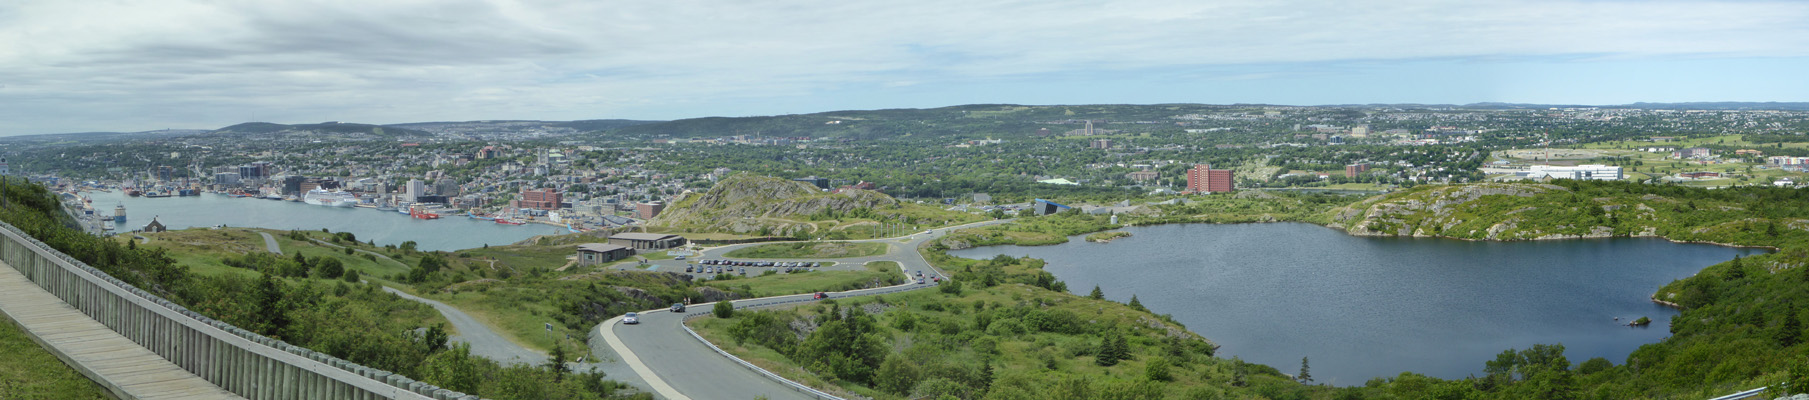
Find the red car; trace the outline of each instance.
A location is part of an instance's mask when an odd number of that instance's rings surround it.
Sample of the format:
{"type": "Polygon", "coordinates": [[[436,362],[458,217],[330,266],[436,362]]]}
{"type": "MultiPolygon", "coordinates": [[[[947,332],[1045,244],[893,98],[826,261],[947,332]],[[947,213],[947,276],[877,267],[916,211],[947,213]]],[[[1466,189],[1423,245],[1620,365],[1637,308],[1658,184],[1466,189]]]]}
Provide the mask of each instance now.
{"type": "Polygon", "coordinates": [[[826,299],[830,297],[826,294],[827,293],[822,292],[818,292],[813,295],[813,300],[817,300],[826,299]]]}

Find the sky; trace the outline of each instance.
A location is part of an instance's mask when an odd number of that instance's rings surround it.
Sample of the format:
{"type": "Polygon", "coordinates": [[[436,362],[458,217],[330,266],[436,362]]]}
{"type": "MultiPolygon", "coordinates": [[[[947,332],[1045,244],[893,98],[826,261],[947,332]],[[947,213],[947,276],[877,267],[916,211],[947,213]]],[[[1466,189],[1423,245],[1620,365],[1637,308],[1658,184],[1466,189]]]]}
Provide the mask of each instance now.
{"type": "Polygon", "coordinates": [[[432,0],[256,0],[6,0],[0,3],[0,136],[46,133],[216,128],[242,122],[312,123],[326,121],[381,123],[507,119],[654,119],[791,114],[853,109],[922,108],[981,103],[1044,104],[1262,103],[1300,105],[1387,103],[1464,104],[1478,102],[1569,104],[1706,101],[1809,101],[1809,1],[1506,1],[1062,0],[762,1],[432,0]]]}

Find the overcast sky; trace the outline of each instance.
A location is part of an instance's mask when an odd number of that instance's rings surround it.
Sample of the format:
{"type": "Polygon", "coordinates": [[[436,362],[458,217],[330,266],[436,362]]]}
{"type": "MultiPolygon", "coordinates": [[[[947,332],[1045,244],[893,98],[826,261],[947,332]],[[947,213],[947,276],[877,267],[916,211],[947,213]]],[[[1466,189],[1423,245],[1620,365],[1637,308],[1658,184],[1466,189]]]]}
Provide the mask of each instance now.
{"type": "Polygon", "coordinates": [[[0,0],[0,135],[219,127],[245,121],[305,123],[331,120],[374,123],[493,119],[669,119],[988,103],[1053,104],[1194,102],[1296,104],[1513,102],[1599,104],[1687,101],[1809,101],[1809,1],[1305,1],[1249,0],[1063,1],[912,0],[908,1],[708,1],[490,0],[206,1],[0,0]]]}

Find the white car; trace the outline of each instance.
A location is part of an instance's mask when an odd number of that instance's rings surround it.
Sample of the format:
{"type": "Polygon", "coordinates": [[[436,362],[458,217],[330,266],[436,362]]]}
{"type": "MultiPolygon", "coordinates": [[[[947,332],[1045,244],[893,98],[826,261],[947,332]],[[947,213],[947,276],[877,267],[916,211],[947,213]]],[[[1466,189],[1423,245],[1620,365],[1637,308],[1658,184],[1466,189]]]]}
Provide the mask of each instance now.
{"type": "Polygon", "coordinates": [[[622,323],[627,324],[638,324],[638,317],[637,313],[631,312],[626,313],[622,320],[622,323]]]}

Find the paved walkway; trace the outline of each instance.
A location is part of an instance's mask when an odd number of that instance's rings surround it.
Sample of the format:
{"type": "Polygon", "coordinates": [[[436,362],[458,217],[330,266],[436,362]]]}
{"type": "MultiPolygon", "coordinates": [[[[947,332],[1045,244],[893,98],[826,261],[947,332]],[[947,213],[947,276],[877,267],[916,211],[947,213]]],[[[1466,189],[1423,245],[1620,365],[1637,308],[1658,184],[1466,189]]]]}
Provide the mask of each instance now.
{"type": "Polygon", "coordinates": [[[268,252],[279,254],[283,254],[279,246],[274,237],[268,233],[262,232],[257,232],[263,236],[268,252]]]}
{"type": "Polygon", "coordinates": [[[86,377],[101,384],[119,398],[154,399],[243,399],[187,371],[106,327],[36,285],[9,265],[0,264],[0,311],[35,341],[86,377]]]}

